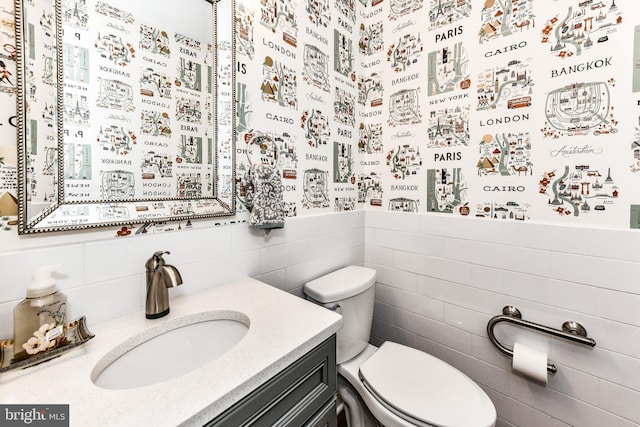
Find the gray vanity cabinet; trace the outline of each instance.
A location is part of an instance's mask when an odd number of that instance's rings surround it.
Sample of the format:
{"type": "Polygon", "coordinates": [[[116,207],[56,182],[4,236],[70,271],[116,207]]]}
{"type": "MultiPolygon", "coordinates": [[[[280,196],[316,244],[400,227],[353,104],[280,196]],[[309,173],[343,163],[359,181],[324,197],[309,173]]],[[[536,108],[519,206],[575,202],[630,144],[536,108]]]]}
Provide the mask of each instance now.
{"type": "Polygon", "coordinates": [[[323,427],[337,427],[336,408],[336,340],[334,335],[296,361],[223,413],[205,425],[207,426],[234,427],[244,426],[323,427]]]}

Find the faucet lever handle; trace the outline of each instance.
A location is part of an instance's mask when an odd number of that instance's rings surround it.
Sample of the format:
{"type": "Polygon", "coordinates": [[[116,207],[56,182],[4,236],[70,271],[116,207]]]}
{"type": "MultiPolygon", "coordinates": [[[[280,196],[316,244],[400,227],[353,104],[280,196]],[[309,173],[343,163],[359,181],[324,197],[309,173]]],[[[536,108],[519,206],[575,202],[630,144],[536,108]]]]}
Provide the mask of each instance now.
{"type": "Polygon", "coordinates": [[[145,264],[147,271],[153,271],[157,269],[159,267],[165,265],[165,262],[163,258],[163,254],[170,254],[170,251],[156,251],[147,261],[145,264]]]}

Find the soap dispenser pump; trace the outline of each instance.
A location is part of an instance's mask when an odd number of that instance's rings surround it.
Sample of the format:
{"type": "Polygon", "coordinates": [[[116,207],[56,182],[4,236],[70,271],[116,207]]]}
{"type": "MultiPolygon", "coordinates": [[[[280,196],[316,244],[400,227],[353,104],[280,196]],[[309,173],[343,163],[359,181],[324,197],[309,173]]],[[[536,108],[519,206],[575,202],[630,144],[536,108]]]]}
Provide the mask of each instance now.
{"type": "Polygon", "coordinates": [[[56,281],[51,272],[63,267],[60,263],[37,268],[32,282],[27,289],[26,298],[14,308],[14,360],[23,359],[35,354],[48,350],[57,346],[60,340],[64,335],[64,327],[66,320],[67,296],[57,290],[56,281]]]}

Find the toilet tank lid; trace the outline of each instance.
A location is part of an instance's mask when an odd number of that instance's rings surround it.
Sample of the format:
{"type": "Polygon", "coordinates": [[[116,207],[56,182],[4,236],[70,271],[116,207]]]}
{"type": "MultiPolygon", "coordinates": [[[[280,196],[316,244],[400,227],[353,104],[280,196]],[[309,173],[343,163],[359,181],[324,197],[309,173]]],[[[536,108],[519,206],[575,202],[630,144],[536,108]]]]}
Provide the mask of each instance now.
{"type": "Polygon", "coordinates": [[[349,298],[363,292],[372,286],[375,282],[376,270],[365,267],[352,265],[345,267],[313,280],[305,284],[304,291],[306,295],[321,303],[329,303],[349,298]]]}

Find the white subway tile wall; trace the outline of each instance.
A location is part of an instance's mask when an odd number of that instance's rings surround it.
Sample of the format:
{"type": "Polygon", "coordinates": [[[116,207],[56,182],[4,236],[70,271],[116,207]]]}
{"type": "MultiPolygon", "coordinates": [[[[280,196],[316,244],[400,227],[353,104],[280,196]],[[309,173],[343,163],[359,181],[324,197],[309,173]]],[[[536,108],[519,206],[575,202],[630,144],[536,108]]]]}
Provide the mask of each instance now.
{"type": "Polygon", "coordinates": [[[640,301],[640,253],[632,251],[634,232],[526,224],[504,231],[512,225],[499,221],[466,220],[422,214],[405,214],[365,211],[307,216],[288,219],[285,229],[273,231],[266,237],[242,224],[115,239],[105,235],[104,240],[83,241],[87,235],[65,236],[61,245],[57,235],[39,236],[39,246],[32,240],[15,244],[0,257],[5,283],[0,288],[0,336],[12,336],[12,308],[22,299],[35,266],[59,262],[65,265],[58,277],[59,286],[69,297],[69,316],[86,315],[90,326],[144,307],[144,262],[155,250],[171,250],[166,260],[180,269],[186,284],[170,290],[173,299],[249,275],[301,297],[303,283],[348,264],[364,264],[378,271],[372,343],[393,340],[434,354],[466,373],[486,390],[498,409],[498,426],[536,427],[581,426],[640,426],[640,319],[637,314],[640,301]],[[486,322],[508,304],[518,306],[525,319],[558,328],[566,320],[580,321],[598,344],[592,349],[509,326],[496,327],[497,337],[510,346],[514,339],[548,352],[550,360],[559,367],[545,388],[511,373],[511,360],[492,346],[486,336],[486,322]]]}
{"type": "Polygon", "coordinates": [[[431,353],[466,373],[486,390],[498,410],[498,426],[537,427],[577,426],[582,427],[623,427],[640,425],[640,282],[640,253],[637,233],[631,231],[552,226],[543,224],[511,224],[499,221],[472,220],[426,214],[401,214],[368,210],[366,216],[366,238],[365,265],[378,270],[376,301],[372,342],[397,341],[431,353]],[[486,324],[491,317],[500,314],[504,305],[516,305],[525,319],[559,329],[565,320],[580,321],[597,343],[594,349],[508,325],[496,326],[496,336],[509,347],[517,340],[547,352],[559,370],[544,387],[511,372],[511,359],[499,352],[487,339],[486,324]]]}
{"type": "Polygon", "coordinates": [[[25,242],[11,242],[12,251],[0,252],[0,268],[3,272],[4,283],[0,287],[0,339],[11,337],[13,333],[13,309],[24,297],[35,267],[55,263],[65,264],[59,273],[55,273],[60,289],[68,295],[69,316],[85,315],[89,326],[144,308],[145,288],[145,261],[157,250],[169,250],[171,254],[165,256],[166,263],[177,266],[184,280],[183,285],[170,290],[170,299],[194,293],[248,276],[257,278],[286,291],[301,295],[304,283],[328,272],[350,264],[364,264],[364,211],[288,218],[286,226],[283,230],[274,230],[266,238],[261,231],[248,230],[246,223],[137,236],[113,239],[113,231],[105,233],[105,239],[83,242],[86,233],[67,233],[68,244],[56,244],[60,234],[38,235],[41,247],[32,247],[33,240],[25,242]]]}

